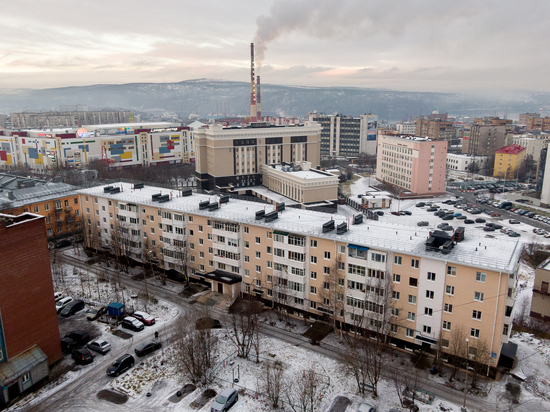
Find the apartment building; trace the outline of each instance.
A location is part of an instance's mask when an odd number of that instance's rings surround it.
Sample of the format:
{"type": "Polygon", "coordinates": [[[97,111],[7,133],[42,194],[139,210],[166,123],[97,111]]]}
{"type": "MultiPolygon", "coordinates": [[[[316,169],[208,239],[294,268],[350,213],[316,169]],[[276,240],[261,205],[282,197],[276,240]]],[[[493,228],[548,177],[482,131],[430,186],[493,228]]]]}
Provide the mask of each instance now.
{"type": "Polygon", "coordinates": [[[482,341],[490,348],[490,366],[496,366],[503,345],[508,342],[517,284],[517,269],[522,244],[508,239],[486,238],[480,228],[468,228],[463,240],[449,249],[428,248],[426,239],[432,237],[431,229],[399,225],[382,221],[362,221],[362,214],[353,218],[297,209],[276,210],[275,206],[230,199],[224,196],[193,194],[121,183],[110,187],[99,187],[81,190],[81,209],[85,219],[85,230],[96,234],[103,247],[110,248],[112,230],[123,227],[136,258],[143,253],[143,248],[156,247],[158,260],[166,269],[183,270],[182,257],[186,246],[192,278],[208,284],[212,290],[236,297],[243,293],[263,300],[270,306],[275,301],[286,306],[291,314],[302,317],[321,318],[334,315],[349,327],[361,319],[364,329],[383,327],[396,345],[410,349],[436,345],[440,336],[443,349],[449,348],[456,329],[465,331],[474,349],[482,341]]]}
{"type": "Polygon", "coordinates": [[[547,117],[531,117],[527,119],[526,127],[526,131],[550,131],[550,117],[546,116],[547,117]]]}
{"type": "Polygon", "coordinates": [[[493,176],[497,177],[512,178],[516,176],[517,169],[524,163],[526,154],[526,148],[518,145],[514,145],[506,146],[496,151],[494,163],[494,172],[493,176]]]}
{"type": "Polygon", "coordinates": [[[171,123],[161,122],[152,124],[140,123],[90,125],[86,128],[72,129],[30,130],[24,131],[0,132],[0,167],[8,169],[17,166],[24,166],[37,172],[45,172],[59,168],[83,168],[91,161],[100,160],[114,168],[133,166],[147,167],[162,164],[187,163],[194,160],[194,151],[192,138],[188,127],[183,127],[171,123]]]}
{"type": "Polygon", "coordinates": [[[411,136],[389,135],[380,135],[378,142],[376,179],[380,181],[397,187],[405,193],[424,195],[432,195],[445,193],[445,177],[447,153],[447,142],[443,140],[435,141],[426,138],[411,136]]]}
{"type": "Polygon", "coordinates": [[[33,213],[44,217],[46,236],[51,240],[72,235],[79,232],[81,228],[79,197],[74,186],[60,182],[51,182],[19,175],[0,173],[0,211],[6,214],[17,215],[25,213],[33,213]]]}
{"type": "Polygon", "coordinates": [[[50,259],[44,224],[44,217],[30,213],[25,213],[16,216],[0,214],[0,248],[3,257],[0,261],[0,281],[2,286],[0,290],[0,409],[24,392],[49,376],[49,366],[62,359],[58,321],[55,306],[54,291],[50,266],[50,259]]]}
{"type": "Polygon", "coordinates": [[[247,127],[225,127],[216,123],[204,128],[195,129],[193,133],[196,156],[196,168],[195,172],[199,187],[206,190],[229,190],[252,186],[262,185],[262,165],[289,163],[310,162],[313,168],[320,164],[320,153],[319,155],[321,126],[314,122],[307,122],[302,125],[278,126],[256,122],[247,127]]]}
{"type": "Polygon", "coordinates": [[[462,153],[476,156],[480,155],[485,156],[493,156],[497,150],[506,145],[507,127],[506,125],[495,125],[490,122],[483,124],[475,124],[464,127],[462,143],[462,153]]]}
{"type": "Polygon", "coordinates": [[[416,123],[414,122],[401,122],[396,124],[396,129],[398,133],[403,135],[407,134],[416,135],[416,123]]]}
{"type": "Polygon", "coordinates": [[[322,128],[321,135],[321,157],[328,158],[337,156],[346,157],[357,157],[360,153],[376,154],[376,142],[378,126],[378,115],[364,114],[359,117],[347,116],[339,114],[329,115],[322,113],[313,112],[309,114],[309,120],[321,124],[322,128]]]}
{"type": "Polygon", "coordinates": [[[527,125],[528,119],[531,118],[541,118],[540,113],[521,113],[523,114],[519,114],[519,125],[527,125]]]}
{"type": "Polygon", "coordinates": [[[423,116],[414,119],[416,126],[416,136],[426,137],[432,140],[440,140],[451,141],[454,135],[454,131],[453,122],[445,120],[446,116],[442,118],[438,118],[430,119],[423,116]]]}
{"type": "Polygon", "coordinates": [[[546,146],[550,137],[550,135],[546,134],[537,135],[527,134],[512,134],[508,136],[508,142],[510,139],[512,144],[521,146],[526,149],[526,155],[530,155],[534,161],[538,163],[540,159],[541,152],[546,146]]]}
{"type": "Polygon", "coordinates": [[[134,121],[134,116],[132,112],[128,111],[109,111],[105,110],[95,111],[87,111],[86,107],[82,106],[85,110],[78,110],[51,112],[32,112],[14,113],[10,114],[12,126],[15,129],[51,127],[55,128],[60,127],[79,127],[86,124],[130,123],[134,121]]]}
{"type": "Polygon", "coordinates": [[[537,267],[535,271],[535,278],[533,288],[533,294],[530,312],[530,316],[539,319],[546,321],[550,320],[550,292],[549,288],[550,282],[550,259],[547,259],[537,267]]]}

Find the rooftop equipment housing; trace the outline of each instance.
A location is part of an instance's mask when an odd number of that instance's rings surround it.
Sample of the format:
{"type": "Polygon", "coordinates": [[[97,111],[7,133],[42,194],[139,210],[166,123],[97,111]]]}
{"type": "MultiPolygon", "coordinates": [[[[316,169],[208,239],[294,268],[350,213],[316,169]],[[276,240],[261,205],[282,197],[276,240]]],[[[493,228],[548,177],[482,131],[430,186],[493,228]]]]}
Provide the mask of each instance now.
{"type": "Polygon", "coordinates": [[[256,211],[255,216],[255,220],[260,220],[264,218],[265,216],[265,210],[258,210],[260,211],[256,211]]]}
{"type": "Polygon", "coordinates": [[[187,188],[182,190],[181,195],[183,197],[191,196],[192,194],[192,190],[191,188],[187,188]]]}
{"type": "Polygon", "coordinates": [[[326,233],[334,230],[335,228],[335,224],[334,220],[331,220],[323,224],[322,229],[322,233],[326,233]]]}
{"type": "Polygon", "coordinates": [[[348,231],[348,227],[346,222],[343,222],[337,226],[337,234],[340,235],[348,231]]]}
{"type": "Polygon", "coordinates": [[[426,246],[426,251],[432,251],[441,252],[442,254],[446,254],[450,253],[454,245],[451,235],[450,235],[445,232],[440,230],[435,230],[437,231],[432,232],[425,244],[426,246]]]}
{"type": "Polygon", "coordinates": [[[272,211],[272,212],[265,214],[265,223],[267,223],[276,220],[278,217],[278,212],[276,211],[272,211]]]}
{"type": "Polygon", "coordinates": [[[208,208],[209,204],[210,204],[209,201],[201,201],[199,204],[199,210],[203,210],[208,208]]]}

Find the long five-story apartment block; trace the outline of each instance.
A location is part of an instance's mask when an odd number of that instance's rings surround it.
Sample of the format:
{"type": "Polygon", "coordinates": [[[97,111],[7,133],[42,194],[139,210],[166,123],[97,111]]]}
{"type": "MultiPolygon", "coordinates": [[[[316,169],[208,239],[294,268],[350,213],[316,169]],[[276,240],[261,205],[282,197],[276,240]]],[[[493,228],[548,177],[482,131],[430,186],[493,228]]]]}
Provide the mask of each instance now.
{"type": "Polygon", "coordinates": [[[382,328],[395,345],[410,349],[439,345],[448,352],[455,336],[469,337],[471,352],[482,343],[490,350],[490,366],[496,366],[503,345],[508,342],[516,293],[518,260],[521,252],[521,242],[485,237],[481,228],[467,228],[462,241],[454,237],[439,248],[430,242],[435,229],[362,219],[362,215],[349,217],[231,199],[225,196],[205,195],[123,183],[80,190],[85,234],[96,242],[95,246],[113,250],[113,232],[121,231],[130,257],[141,261],[146,254],[154,253],[158,263],[166,269],[181,271],[188,265],[190,277],[208,284],[213,291],[231,295],[248,294],[261,298],[270,305],[282,304],[294,315],[315,318],[335,316],[348,329],[359,321],[364,329],[382,328]]]}

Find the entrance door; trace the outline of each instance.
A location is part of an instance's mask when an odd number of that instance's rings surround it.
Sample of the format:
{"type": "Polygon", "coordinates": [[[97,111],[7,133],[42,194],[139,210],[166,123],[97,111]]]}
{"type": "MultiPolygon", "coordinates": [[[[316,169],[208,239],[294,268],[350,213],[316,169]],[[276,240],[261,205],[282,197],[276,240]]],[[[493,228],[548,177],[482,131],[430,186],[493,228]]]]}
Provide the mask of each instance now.
{"type": "Polygon", "coordinates": [[[223,293],[223,284],[219,282],[218,285],[218,293],[224,294],[223,293]]]}
{"type": "Polygon", "coordinates": [[[10,402],[19,396],[19,386],[17,382],[8,387],[8,394],[9,398],[8,401],[10,401],[10,402]]]}

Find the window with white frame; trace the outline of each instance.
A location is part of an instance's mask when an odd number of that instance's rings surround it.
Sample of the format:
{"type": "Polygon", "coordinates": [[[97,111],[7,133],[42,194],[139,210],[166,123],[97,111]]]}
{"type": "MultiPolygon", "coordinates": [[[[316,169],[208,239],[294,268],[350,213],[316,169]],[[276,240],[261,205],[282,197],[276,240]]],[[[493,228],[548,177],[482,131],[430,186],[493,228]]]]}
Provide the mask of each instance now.
{"type": "Polygon", "coordinates": [[[423,325],[423,333],[430,334],[431,334],[431,326],[429,326],[423,325]]]}
{"type": "Polygon", "coordinates": [[[419,268],[419,260],[417,259],[411,259],[411,267],[414,268],[419,268]]]}
{"type": "Polygon", "coordinates": [[[481,320],[481,318],[482,312],[477,310],[473,310],[472,314],[472,318],[476,320],[481,320]]]}
{"type": "Polygon", "coordinates": [[[310,274],[310,278],[313,279],[317,279],[317,272],[313,271],[311,271],[310,274]]]}
{"type": "Polygon", "coordinates": [[[454,290],[455,290],[454,286],[448,285],[446,285],[446,289],[445,293],[448,295],[454,296],[452,295],[454,295],[454,290]]]}
{"type": "Polygon", "coordinates": [[[451,331],[451,322],[447,321],[443,321],[442,327],[444,330],[451,331]]]}
{"type": "Polygon", "coordinates": [[[476,281],[480,282],[485,283],[486,279],[486,274],[481,272],[477,272],[476,275],[476,281]]]}
{"type": "Polygon", "coordinates": [[[406,332],[406,336],[412,338],[416,337],[415,336],[415,332],[414,329],[407,328],[406,332]]]}
{"type": "Polygon", "coordinates": [[[433,272],[427,272],[427,279],[430,281],[435,281],[436,277],[436,274],[433,272]]]}
{"type": "Polygon", "coordinates": [[[477,292],[474,292],[474,300],[476,301],[483,302],[484,297],[484,293],[475,291],[477,292]]]}
{"type": "Polygon", "coordinates": [[[401,275],[397,274],[394,273],[392,278],[393,282],[398,283],[400,283],[401,275]]]}
{"type": "Polygon", "coordinates": [[[471,331],[470,336],[475,338],[479,338],[480,334],[480,330],[479,329],[471,328],[471,331]]]}
{"type": "Polygon", "coordinates": [[[447,269],[447,275],[454,276],[456,276],[456,267],[448,266],[447,269]]]}
{"type": "Polygon", "coordinates": [[[433,314],[433,308],[425,307],[425,314],[426,316],[430,316],[430,318],[433,314]]]}
{"type": "Polygon", "coordinates": [[[452,313],[453,311],[453,305],[451,304],[445,303],[444,306],[444,312],[448,313],[452,313]]]}
{"type": "Polygon", "coordinates": [[[414,295],[408,295],[408,303],[411,304],[415,305],[416,303],[416,298],[418,298],[414,295]]]}
{"type": "Polygon", "coordinates": [[[394,264],[399,265],[403,264],[402,263],[402,257],[400,256],[394,256],[394,264]]]}

